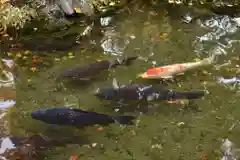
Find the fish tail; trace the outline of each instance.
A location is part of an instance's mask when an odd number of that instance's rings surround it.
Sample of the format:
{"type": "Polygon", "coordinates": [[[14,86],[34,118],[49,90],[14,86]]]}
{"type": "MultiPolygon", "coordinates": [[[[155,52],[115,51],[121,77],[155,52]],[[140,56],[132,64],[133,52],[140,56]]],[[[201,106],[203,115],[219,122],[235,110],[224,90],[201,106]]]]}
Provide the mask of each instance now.
{"type": "Polygon", "coordinates": [[[196,99],[202,97],[206,94],[206,91],[192,91],[188,92],[170,92],[168,95],[168,99],[196,99]]]}
{"type": "Polygon", "coordinates": [[[119,116],[112,118],[117,122],[121,124],[133,124],[133,122],[132,121],[136,118],[133,116],[119,116]]]}
{"type": "Polygon", "coordinates": [[[207,65],[209,65],[215,63],[216,58],[216,54],[213,54],[208,57],[203,59],[201,63],[207,65]]]}

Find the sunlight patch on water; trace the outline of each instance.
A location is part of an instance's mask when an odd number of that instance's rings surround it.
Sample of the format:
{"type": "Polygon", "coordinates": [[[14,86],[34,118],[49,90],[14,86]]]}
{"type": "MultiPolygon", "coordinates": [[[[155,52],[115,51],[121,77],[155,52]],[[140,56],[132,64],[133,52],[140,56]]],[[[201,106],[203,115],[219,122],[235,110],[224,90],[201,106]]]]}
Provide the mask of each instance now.
{"type": "Polygon", "coordinates": [[[201,36],[197,37],[198,38],[194,41],[193,45],[197,54],[201,54],[203,52],[210,52],[214,54],[223,55],[228,55],[226,54],[230,51],[226,50],[229,49],[233,47],[233,43],[239,43],[240,41],[240,40],[231,40],[229,37],[235,33],[239,30],[239,25],[236,19],[231,18],[228,16],[221,16],[217,15],[205,20],[200,20],[198,21],[200,25],[201,26],[211,30],[205,34],[201,36]],[[209,44],[213,44],[211,43],[215,43],[215,46],[210,49],[208,48],[209,44]]]}

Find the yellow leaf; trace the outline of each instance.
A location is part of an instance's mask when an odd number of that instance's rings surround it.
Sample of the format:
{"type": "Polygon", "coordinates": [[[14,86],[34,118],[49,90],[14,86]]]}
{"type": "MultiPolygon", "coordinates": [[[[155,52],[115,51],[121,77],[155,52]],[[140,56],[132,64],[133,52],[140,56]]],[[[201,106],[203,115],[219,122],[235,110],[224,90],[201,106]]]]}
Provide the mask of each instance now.
{"type": "Polygon", "coordinates": [[[37,70],[37,68],[36,67],[32,67],[29,69],[33,72],[36,72],[37,70]]]}
{"type": "Polygon", "coordinates": [[[164,39],[168,38],[168,34],[166,33],[162,33],[160,36],[160,38],[164,39]]]}
{"type": "Polygon", "coordinates": [[[82,13],[82,12],[81,8],[75,8],[73,9],[77,12],[75,13],[82,13]]]}
{"type": "Polygon", "coordinates": [[[28,50],[27,50],[23,53],[26,55],[30,54],[32,52],[28,50]]]}
{"type": "Polygon", "coordinates": [[[115,6],[117,4],[115,2],[111,2],[110,1],[109,6],[115,6]]]}
{"type": "Polygon", "coordinates": [[[18,58],[22,57],[21,53],[17,53],[16,56],[16,57],[20,57],[18,58]]]}
{"type": "Polygon", "coordinates": [[[138,74],[137,73],[136,78],[141,78],[142,77],[142,73],[138,74]]]}
{"type": "Polygon", "coordinates": [[[195,58],[194,61],[199,62],[197,61],[201,61],[201,59],[197,58],[195,58]]]}
{"type": "Polygon", "coordinates": [[[8,57],[9,56],[12,56],[13,54],[9,52],[7,52],[8,57]]]}
{"type": "Polygon", "coordinates": [[[68,56],[73,56],[73,54],[74,53],[70,52],[69,51],[68,56]]]}
{"type": "Polygon", "coordinates": [[[29,78],[28,77],[27,82],[30,82],[33,81],[29,78]]]}
{"type": "Polygon", "coordinates": [[[24,60],[28,58],[27,56],[23,56],[22,59],[24,59],[24,60]]]}

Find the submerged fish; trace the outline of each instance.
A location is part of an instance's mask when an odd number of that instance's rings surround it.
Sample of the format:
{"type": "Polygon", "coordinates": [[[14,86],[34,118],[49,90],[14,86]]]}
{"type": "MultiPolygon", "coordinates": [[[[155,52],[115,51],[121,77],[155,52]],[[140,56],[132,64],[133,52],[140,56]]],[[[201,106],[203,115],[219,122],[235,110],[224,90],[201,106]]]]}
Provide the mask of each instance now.
{"type": "Polygon", "coordinates": [[[90,64],[85,66],[81,66],[71,69],[68,70],[61,74],[60,77],[64,77],[81,80],[89,80],[101,72],[101,71],[106,70],[110,68],[114,68],[120,65],[130,65],[132,61],[136,60],[139,57],[135,56],[131,56],[133,57],[127,57],[121,60],[117,59],[115,60],[104,60],[96,62],[90,64]]]}
{"type": "Polygon", "coordinates": [[[101,125],[106,125],[108,124],[117,122],[121,124],[132,124],[132,120],[136,117],[130,116],[113,116],[86,111],[80,110],[82,109],[72,108],[61,107],[57,107],[55,108],[43,109],[39,109],[33,112],[32,111],[31,117],[34,119],[42,121],[46,123],[52,124],[65,125],[69,125],[79,127],[98,124],[101,125]]]}
{"type": "Polygon", "coordinates": [[[142,100],[146,101],[163,100],[168,100],[187,99],[196,99],[201,97],[205,95],[206,91],[193,91],[181,92],[168,90],[158,87],[150,85],[143,85],[135,84],[123,85],[119,86],[115,78],[113,81],[113,87],[98,89],[95,94],[95,96],[101,99],[110,100],[120,101],[123,100],[136,100],[140,101],[142,100]]]}
{"type": "Polygon", "coordinates": [[[140,77],[144,79],[168,79],[173,78],[173,76],[182,74],[187,71],[190,70],[200,67],[209,65],[213,63],[215,58],[215,55],[211,55],[213,56],[204,59],[200,61],[196,62],[181,63],[170,65],[158,67],[148,69],[147,71],[143,73],[138,75],[138,77],[140,77]]]}

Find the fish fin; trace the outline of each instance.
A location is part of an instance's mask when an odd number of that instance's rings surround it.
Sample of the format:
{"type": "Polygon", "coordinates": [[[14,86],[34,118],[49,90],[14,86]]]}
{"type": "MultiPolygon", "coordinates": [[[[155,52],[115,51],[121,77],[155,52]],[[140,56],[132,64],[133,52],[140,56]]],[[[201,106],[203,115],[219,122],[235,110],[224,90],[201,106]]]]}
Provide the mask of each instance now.
{"type": "Polygon", "coordinates": [[[206,64],[207,65],[215,63],[216,59],[217,54],[216,56],[216,54],[214,54],[210,55],[208,58],[204,58],[201,62],[202,64],[206,64]]]}
{"type": "Polygon", "coordinates": [[[119,116],[112,118],[117,122],[121,124],[133,124],[132,120],[133,120],[137,117],[131,116],[119,116]]]}
{"type": "Polygon", "coordinates": [[[131,57],[126,57],[122,60],[121,64],[123,65],[127,65],[126,66],[133,64],[131,63],[139,57],[137,56],[129,56],[131,57]]]}
{"type": "Polygon", "coordinates": [[[113,78],[113,80],[112,84],[114,89],[119,89],[119,85],[117,79],[115,78],[113,78]]]}
{"type": "Polygon", "coordinates": [[[163,76],[160,78],[165,79],[172,79],[174,77],[172,76],[163,76]]]}

